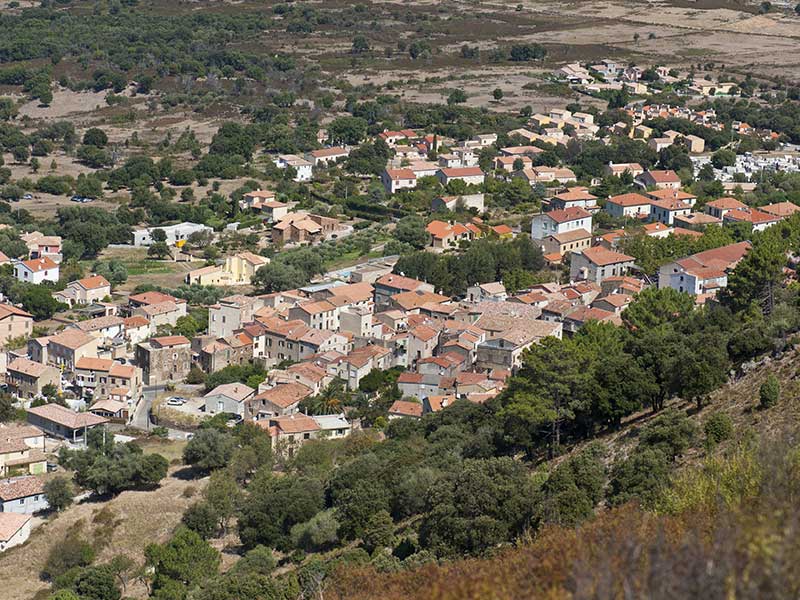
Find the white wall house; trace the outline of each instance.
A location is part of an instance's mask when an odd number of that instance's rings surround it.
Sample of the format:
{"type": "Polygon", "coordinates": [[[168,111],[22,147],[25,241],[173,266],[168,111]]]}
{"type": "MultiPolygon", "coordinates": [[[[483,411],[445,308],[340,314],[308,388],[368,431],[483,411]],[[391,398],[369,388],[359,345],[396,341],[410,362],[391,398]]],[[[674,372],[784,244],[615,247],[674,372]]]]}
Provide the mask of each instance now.
{"type": "Polygon", "coordinates": [[[285,169],[288,167],[293,167],[296,171],[296,175],[293,181],[300,182],[311,181],[313,173],[313,167],[312,163],[296,155],[280,155],[273,161],[276,166],[281,169],[285,169]]]}
{"type": "Polygon", "coordinates": [[[616,218],[636,218],[640,216],[649,216],[651,211],[651,206],[652,200],[640,194],[634,193],[626,193],[608,198],[604,208],[607,213],[616,218]]]}
{"type": "Polygon", "coordinates": [[[161,229],[166,234],[166,238],[165,242],[169,245],[174,245],[178,242],[187,240],[192,233],[204,231],[213,232],[212,228],[205,225],[187,222],[168,226],[144,228],[133,232],[133,246],[148,246],[154,243],[152,236],[152,232],[157,229],[161,229]]]}
{"type": "Polygon", "coordinates": [[[381,175],[381,180],[384,187],[388,193],[393,194],[402,189],[411,189],[416,187],[417,179],[415,172],[410,169],[386,169],[381,175]]]}
{"type": "Polygon", "coordinates": [[[22,282],[36,284],[40,284],[45,281],[56,282],[59,280],[59,265],[48,257],[42,257],[25,261],[21,261],[14,263],[14,274],[17,279],[22,282]]]}
{"type": "Polygon", "coordinates": [[[31,523],[32,519],[29,515],[25,515],[12,513],[0,513],[0,552],[3,552],[15,546],[22,544],[29,538],[31,531],[31,523]]]}
{"type": "Polygon", "coordinates": [[[533,216],[531,228],[531,238],[540,242],[548,236],[555,234],[561,234],[579,229],[583,229],[588,232],[592,232],[592,217],[589,212],[579,207],[575,207],[562,210],[555,210],[533,216]]]}

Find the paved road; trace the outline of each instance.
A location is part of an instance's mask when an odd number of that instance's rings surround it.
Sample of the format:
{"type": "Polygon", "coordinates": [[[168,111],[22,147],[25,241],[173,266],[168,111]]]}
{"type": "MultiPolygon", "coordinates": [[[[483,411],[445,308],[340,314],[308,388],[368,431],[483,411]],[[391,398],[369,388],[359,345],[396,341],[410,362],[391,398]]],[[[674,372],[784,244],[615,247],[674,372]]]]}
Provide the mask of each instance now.
{"type": "Polygon", "coordinates": [[[137,406],[130,424],[131,426],[145,431],[149,431],[151,425],[149,417],[150,408],[158,393],[164,391],[165,387],[162,385],[156,385],[152,386],[145,386],[143,389],[143,398],[137,406]]]}

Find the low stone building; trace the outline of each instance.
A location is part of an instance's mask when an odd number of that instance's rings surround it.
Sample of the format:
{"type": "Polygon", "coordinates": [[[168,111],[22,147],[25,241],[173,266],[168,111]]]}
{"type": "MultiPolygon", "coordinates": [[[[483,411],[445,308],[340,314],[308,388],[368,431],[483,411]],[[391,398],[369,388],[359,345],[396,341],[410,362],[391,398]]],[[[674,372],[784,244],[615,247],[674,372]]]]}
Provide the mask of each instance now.
{"type": "Polygon", "coordinates": [[[16,393],[20,398],[30,398],[41,397],[45,386],[52,385],[59,390],[60,382],[60,374],[57,368],[29,360],[25,358],[18,358],[7,366],[6,382],[16,393]]]}
{"type": "Polygon", "coordinates": [[[145,384],[150,385],[160,383],[183,381],[191,368],[192,356],[191,343],[185,336],[165,336],[153,338],[136,346],[135,355],[136,364],[142,369],[142,378],[145,384]]]}

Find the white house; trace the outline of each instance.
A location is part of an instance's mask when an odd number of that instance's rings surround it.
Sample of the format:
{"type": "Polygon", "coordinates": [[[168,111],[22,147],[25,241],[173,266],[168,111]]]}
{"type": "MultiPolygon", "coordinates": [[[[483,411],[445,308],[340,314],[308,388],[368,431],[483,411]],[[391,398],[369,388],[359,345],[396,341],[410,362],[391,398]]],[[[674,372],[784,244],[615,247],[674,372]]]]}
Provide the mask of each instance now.
{"type": "Polygon", "coordinates": [[[719,289],[727,286],[727,275],[745,255],[751,247],[749,242],[745,241],[701,252],[662,266],[659,270],[658,281],[659,289],[670,287],[678,291],[695,295],[716,293],[719,289]]]}
{"type": "Polygon", "coordinates": [[[580,207],[574,207],[561,210],[555,210],[538,214],[533,216],[531,227],[531,236],[533,240],[540,242],[549,235],[564,233],[578,229],[583,229],[591,233],[592,229],[592,214],[580,207]]]}
{"type": "Polygon", "coordinates": [[[726,212],[722,222],[725,224],[742,222],[750,224],[753,231],[762,231],[782,220],[782,216],[775,215],[756,209],[750,209],[749,206],[747,210],[735,209],[726,212]]]}
{"type": "Polygon", "coordinates": [[[296,170],[296,174],[293,180],[297,182],[303,182],[312,180],[313,171],[313,167],[312,163],[296,155],[288,154],[290,155],[280,155],[273,161],[276,166],[281,169],[285,169],[291,167],[296,170]]]}
{"type": "Polygon", "coordinates": [[[384,187],[388,193],[393,194],[402,189],[411,189],[416,187],[417,177],[413,170],[407,169],[386,169],[381,176],[381,180],[384,187]]]}
{"type": "Polygon", "coordinates": [[[173,246],[178,242],[187,240],[193,233],[206,231],[213,234],[213,229],[205,225],[187,222],[166,226],[145,228],[133,232],[133,245],[139,247],[144,246],[148,246],[154,243],[152,236],[153,232],[157,229],[162,230],[166,235],[165,241],[168,245],[173,246]]]}
{"type": "Polygon", "coordinates": [[[651,202],[651,220],[657,221],[667,225],[673,225],[675,217],[688,215],[692,210],[691,205],[680,200],[655,200],[651,202]]]}
{"type": "Polygon", "coordinates": [[[0,552],[3,552],[10,548],[24,543],[29,538],[31,531],[31,524],[32,518],[28,515],[12,513],[0,513],[0,552]]]}
{"type": "Polygon", "coordinates": [[[438,171],[436,175],[442,185],[446,185],[452,181],[460,180],[469,185],[481,185],[484,181],[485,175],[479,167],[458,167],[456,168],[443,168],[438,171]]]}
{"type": "Polygon", "coordinates": [[[312,163],[314,167],[326,167],[349,156],[350,152],[349,148],[342,146],[337,146],[310,151],[306,154],[306,158],[312,163]]]}
{"type": "Polygon", "coordinates": [[[630,256],[607,249],[601,246],[596,246],[584,250],[580,253],[572,252],[570,267],[570,280],[587,280],[600,284],[605,277],[625,276],[634,263],[634,258],[630,256]]]}
{"type": "Polygon", "coordinates": [[[204,396],[204,411],[211,414],[226,413],[238,415],[244,418],[245,412],[245,405],[246,401],[254,396],[256,391],[248,386],[241,383],[231,383],[218,386],[204,396]]]}
{"type": "Polygon", "coordinates": [[[31,514],[45,510],[49,507],[45,494],[42,480],[35,476],[25,476],[7,479],[0,481],[0,513],[31,514]]]}
{"type": "Polygon", "coordinates": [[[43,257],[14,263],[14,275],[19,281],[27,283],[40,284],[46,281],[57,282],[59,279],[59,265],[47,256],[43,257]]]}
{"type": "Polygon", "coordinates": [[[651,211],[651,206],[652,200],[638,193],[627,193],[607,198],[605,205],[605,211],[615,218],[635,218],[643,216],[649,216],[651,211]]]}

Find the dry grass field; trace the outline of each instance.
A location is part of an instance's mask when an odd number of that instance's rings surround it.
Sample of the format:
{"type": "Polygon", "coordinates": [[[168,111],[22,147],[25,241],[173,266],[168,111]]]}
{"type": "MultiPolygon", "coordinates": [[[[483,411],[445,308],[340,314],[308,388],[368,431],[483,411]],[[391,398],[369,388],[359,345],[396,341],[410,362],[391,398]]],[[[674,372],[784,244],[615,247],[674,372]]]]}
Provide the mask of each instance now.
{"type": "MultiPolygon", "coordinates": [[[[0,555],[0,587],[4,600],[28,600],[48,597],[49,585],[38,576],[53,546],[63,540],[69,531],[78,528],[87,540],[98,542],[102,548],[98,555],[98,562],[104,562],[119,554],[130,556],[141,565],[144,549],[149,543],[166,541],[179,521],[183,512],[205,485],[205,480],[187,480],[176,476],[182,467],[170,467],[170,473],[157,490],[125,492],[106,502],[85,501],[72,506],[56,517],[39,525],[26,544],[0,555]],[[191,488],[195,492],[187,492],[191,488]]],[[[173,461],[178,460],[185,442],[167,442],[147,447],[145,451],[157,451],[173,461]]],[[[143,598],[148,594],[142,582],[132,581],[125,592],[128,597],[143,598]]]]}

